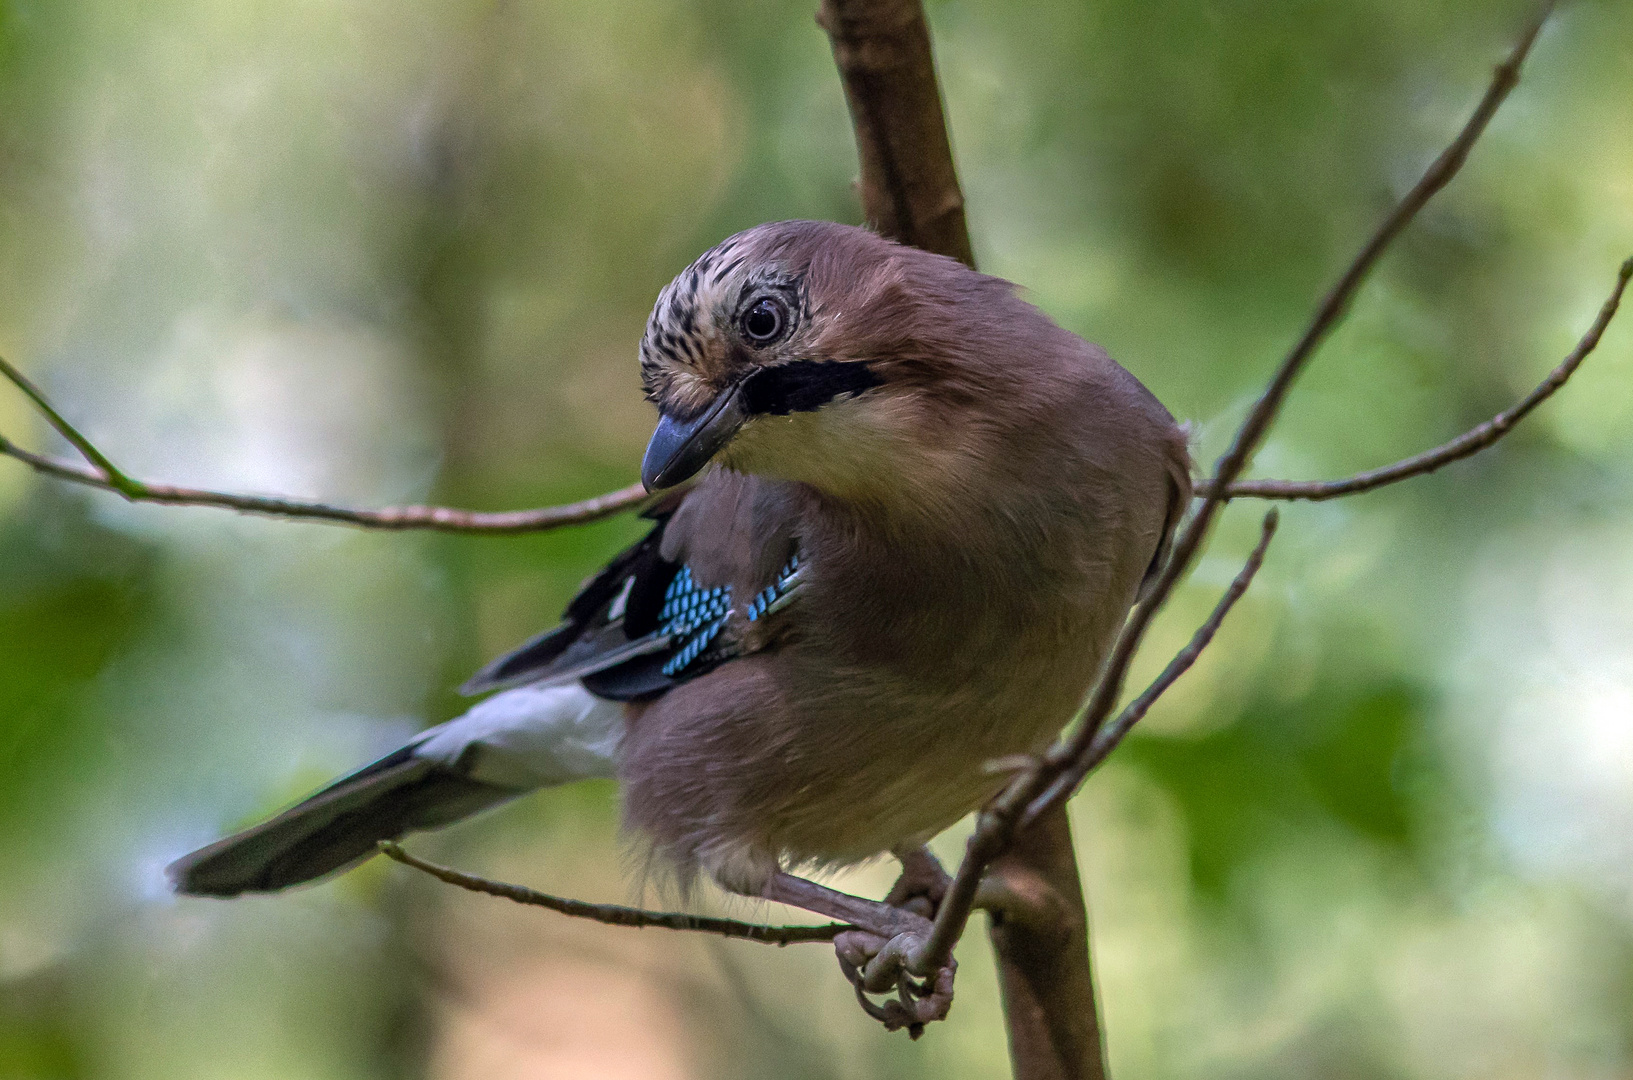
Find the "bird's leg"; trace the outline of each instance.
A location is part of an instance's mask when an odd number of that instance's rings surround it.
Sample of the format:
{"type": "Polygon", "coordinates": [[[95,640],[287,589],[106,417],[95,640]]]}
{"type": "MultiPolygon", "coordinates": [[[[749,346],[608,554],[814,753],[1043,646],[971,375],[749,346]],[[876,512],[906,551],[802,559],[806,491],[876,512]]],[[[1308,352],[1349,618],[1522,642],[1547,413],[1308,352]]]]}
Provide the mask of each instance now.
{"type": "Polygon", "coordinates": [[[939,861],[926,845],[898,850],[894,853],[902,866],[902,873],[884,900],[886,904],[918,913],[929,919],[933,919],[952,881],[939,861]]]}
{"type": "Polygon", "coordinates": [[[890,904],[858,897],[779,870],[770,875],[760,895],[766,899],[786,904],[845,921],[880,937],[891,938],[905,934],[927,935],[931,925],[925,916],[890,904]]]}
{"type": "Polygon", "coordinates": [[[866,900],[778,871],[763,889],[764,897],[851,922],[857,929],[843,932],[834,940],[840,967],[855,987],[860,1005],[889,1030],[906,1028],[916,1040],[926,1023],[945,1018],[950,1008],[956,964],[951,961],[922,984],[905,970],[909,955],[925,943],[931,928],[930,920],[950,881],[939,862],[923,847],[897,853],[904,871],[883,902],[866,900]],[[895,993],[897,997],[880,1005],[873,1003],[866,994],[895,993]]]}

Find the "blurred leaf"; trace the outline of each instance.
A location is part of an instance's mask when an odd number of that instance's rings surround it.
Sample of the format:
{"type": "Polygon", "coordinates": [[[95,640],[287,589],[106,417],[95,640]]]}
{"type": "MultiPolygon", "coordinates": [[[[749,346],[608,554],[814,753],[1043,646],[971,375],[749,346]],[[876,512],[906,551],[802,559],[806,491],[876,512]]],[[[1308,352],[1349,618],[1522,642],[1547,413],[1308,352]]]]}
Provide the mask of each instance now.
{"type": "Polygon", "coordinates": [[[1234,723],[1195,738],[1143,738],[1131,742],[1127,757],[1163,784],[1184,811],[1194,885],[1204,894],[1223,900],[1238,881],[1238,872],[1269,846],[1280,844],[1287,834],[1307,830],[1314,819],[1332,818],[1374,842],[1404,850],[1414,844],[1414,804],[1401,774],[1415,765],[1409,752],[1420,738],[1426,718],[1423,694],[1397,682],[1369,686],[1321,686],[1295,702],[1264,701],[1249,705],[1234,723]]]}

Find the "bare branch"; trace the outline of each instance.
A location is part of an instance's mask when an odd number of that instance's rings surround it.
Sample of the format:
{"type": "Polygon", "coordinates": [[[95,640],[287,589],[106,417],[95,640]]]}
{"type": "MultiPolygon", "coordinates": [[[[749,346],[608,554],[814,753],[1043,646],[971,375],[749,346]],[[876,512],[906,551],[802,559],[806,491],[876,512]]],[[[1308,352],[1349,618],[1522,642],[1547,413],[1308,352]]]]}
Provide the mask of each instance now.
{"type": "MultiPolygon", "coordinates": [[[[1622,264],[1613,290],[1590,327],[1570,353],[1538,386],[1512,407],[1442,445],[1396,463],[1341,479],[1328,481],[1238,480],[1227,487],[1227,499],[1252,497],[1268,499],[1320,501],[1364,492],[1437,470],[1443,466],[1478,453],[1499,441],[1535,408],[1561,388],[1596,347],[1616,313],[1625,290],[1633,276],[1633,257],[1622,264]]],[[[1212,489],[1212,480],[1198,484],[1198,494],[1207,495],[1212,489]]]]}
{"type": "Polygon", "coordinates": [[[1169,663],[1154,681],[1114,719],[1097,732],[1086,754],[1055,779],[1022,818],[1020,827],[1025,828],[1048,807],[1061,799],[1060,792],[1074,790],[1086,775],[1105,760],[1138,721],[1142,719],[1153,705],[1193,664],[1215,635],[1230,611],[1247,590],[1261,567],[1267,550],[1278,526],[1278,512],[1272,508],[1263,519],[1260,538],[1249,558],[1220,599],[1207,620],[1197,630],[1190,641],[1169,663]]]}
{"type": "Polygon", "coordinates": [[[1429,200],[1455,176],[1494,114],[1518,81],[1519,71],[1554,3],[1545,3],[1504,62],[1497,67],[1489,87],[1464,127],[1377,229],[1328,294],[1239,429],[1229,449],[1216,466],[1211,492],[1201,503],[1176,540],[1171,557],[1149,594],[1136,608],[1112,650],[1100,680],[1085,709],[1085,721],[1056,756],[1070,761],[1082,756],[1121,693],[1128,667],[1155,613],[1189,569],[1219,510],[1229,498],[1223,494],[1242,472],[1278,414],[1295,379],[1346,312],[1356,293],[1385,250],[1429,200]]]}
{"type": "Polygon", "coordinates": [[[991,818],[984,812],[963,863],[937,913],[930,937],[913,962],[927,964],[949,955],[961,936],[971,911],[982,902],[987,884],[983,878],[984,863],[997,860],[1022,833],[1041,817],[1060,807],[1089,771],[1101,763],[1153,704],[1190,668],[1215,635],[1229,612],[1249,587],[1260,568],[1278,523],[1278,512],[1272,509],[1264,518],[1258,543],[1201,628],[1144,692],[1098,732],[1087,753],[1062,768],[1046,759],[1029,774],[1049,774],[1050,782],[1019,815],[991,818]]]}
{"type": "Polygon", "coordinates": [[[941,101],[928,30],[921,0],[824,0],[816,19],[828,34],[852,118],[861,171],[859,191],[868,222],[885,237],[975,265],[941,101]]]}
{"type": "Polygon", "coordinates": [[[465,873],[415,857],[394,842],[380,842],[379,850],[395,861],[419,870],[444,882],[475,892],[507,899],[520,904],[543,907],[562,914],[612,925],[642,928],[651,927],[708,933],[726,937],[782,945],[794,943],[830,941],[840,933],[854,928],[846,924],[772,926],[722,918],[650,911],[617,905],[599,904],[557,897],[517,885],[495,881],[465,873]]]}
{"type": "Polygon", "coordinates": [[[996,955],[1001,994],[1010,1041],[1013,1080],[1107,1080],[1108,1069],[1090,953],[1089,923],[1068,816],[1062,806],[1016,835],[1010,847],[989,866],[982,884],[982,901],[988,915],[988,935],[996,955]]]}
{"type": "Polygon", "coordinates": [[[19,370],[3,357],[0,357],[0,374],[17,386],[46,418],[50,424],[96,468],[96,478],[102,481],[102,485],[116,491],[127,492],[134,483],[116,467],[84,436],[58,412],[40,389],[19,370]]]}
{"type": "MultiPolygon", "coordinates": [[[[120,494],[132,501],[217,507],[272,516],[301,518],[382,530],[424,529],[468,533],[520,533],[590,522],[640,504],[648,495],[639,484],[571,504],[513,512],[473,512],[440,507],[415,506],[362,510],[282,498],[241,495],[138,481],[121,472],[91,443],[59,414],[40,390],[0,356],[0,371],[21,388],[71,443],[104,464],[98,470],[23,449],[0,435],[0,455],[10,456],[47,475],[120,494]],[[111,469],[123,482],[110,481],[100,469],[111,469]]],[[[1227,488],[1227,498],[1321,501],[1361,493],[1432,472],[1492,446],[1566,383],[1597,346],[1616,313],[1633,273],[1633,258],[1621,266],[1615,286],[1586,333],[1561,363],[1521,401],[1471,430],[1435,448],[1384,467],[1329,481],[1238,480],[1227,488]]],[[[1213,489],[1212,478],[1197,482],[1196,493],[1205,498],[1213,489]]]]}
{"type": "Polygon", "coordinates": [[[1008,847],[1024,816],[1033,820],[1065,802],[1077,785],[1055,783],[1067,773],[1087,776],[1081,764],[1091,754],[1098,733],[1120,697],[1128,669],[1156,613],[1189,570],[1230,490],[1276,417],[1296,377],[1343,316],[1360,287],[1385,250],[1430,199],[1454,177],[1497,110],[1518,82],[1519,71],[1555,3],[1549,0],[1539,10],[1505,60],[1496,68],[1491,83],[1464,127],[1380,225],[1329,292],[1237,432],[1229,449],[1217,464],[1210,491],[1180,531],[1168,561],[1145,598],[1136,605],[1110,651],[1076,729],[1042,758],[1037,766],[1017,777],[979,816],[964,859],[937,916],[931,938],[909,958],[909,969],[921,976],[942,964],[966,924],[984,868],[1008,847]]]}
{"type": "Polygon", "coordinates": [[[29,465],[40,473],[110,491],[119,491],[96,471],[81,464],[27,451],[0,435],[0,455],[10,456],[29,465]]]}
{"type": "Polygon", "coordinates": [[[90,461],[91,467],[28,451],[0,436],[0,454],[23,462],[42,474],[119,494],[128,501],[215,507],[256,514],[341,524],[376,530],[428,530],[457,533],[510,534],[540,531],[602,519],[642,503],[649,495],[640,484],[570,504],[518,511],[482,512],[427,506],[410,506],[363,510],[288,498],[239,494],[145,482],[126,475],[56,410],[44,393],[12,365],[0,357],[0,373],[25,393],[54,428],[90,461]]]}

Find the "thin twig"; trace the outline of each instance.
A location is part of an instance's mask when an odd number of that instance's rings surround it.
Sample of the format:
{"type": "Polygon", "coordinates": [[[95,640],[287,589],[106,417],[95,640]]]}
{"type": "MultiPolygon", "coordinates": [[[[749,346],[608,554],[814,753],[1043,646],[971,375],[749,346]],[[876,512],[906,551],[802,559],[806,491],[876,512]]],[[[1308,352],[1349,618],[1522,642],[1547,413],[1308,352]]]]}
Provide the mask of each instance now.
{"type": "Polygon", "coordinates": [[[1045,809],[1059,800],[1059,790],[1075,788],[1081,777],[1104,761],[1129,732],[1147,713],[1152,706],[1194,663],[1216,634],[1229,612],[1248,589],[1262,565],[1266,552],[1278,526],[1278,512],[1272,508],[1263,518],[1260,537],[1249,558],[1220,599],[1210,615],[1187,644],[1144,691],[1098,731],[1087,752],[1074,769],[1061,774],[1022,817],[1021,827],[1025,828],[1045,809]]]}
{"type": "MultiPolygon", "coordinates": [[[[511,512],[474,512],[438,507],[413,506],[365,510],[280,498],[249,496],[139,481],[125,475],[59,414],[40,390],[0,356],[0,371],[21,388],[71,443],[124,478],[123,488],[92,468],[26,450],[0,435],[0,454],[23,462],[42,474],[124,495],[127,499],[175,505],[202,505],[275,516],[300,518],[386,530],[426,529],[473,533],[519,533],[589,522],[639,504],[647,495],[639,484],[566,505],[511,512]]],[[[1432,472],[1488,448],[1512,431],[1522,419],[1566,384],[1597,346],[1616,313],[1633,273],[1632,257],[1621,265],[1615,286],[1594,321],[1570,353],[1529,394],[1507,410],[1442,445],[1384,467],[1331,481],[1237,480],[1227,488],[1227,498],[1321,501],[1361,493],[1432,472]]],[[[1213,489],[1213,479],[1205,478],[1196,483],[1196,495],[1206,498],[1213,489]]]]}
{"type": "Polygon", "coordinates": [[[107,488],[127,494],[136,484],[102,454],[93,444],[59,413],[41,390],[19,370],[3,357],[0,357],[0,373],[20,389],[46,418],[53,428],[80,452],[97,470],[92,476],[107,488]]]}
{"type": "Polygon", "coordinates": [[[750,923],[731,919],[651,911],[610,904],[599,904],[553,896],[524,887],[467,874],[414,856],[395,843],[384,840],[378,847],[381,852],[396,861],[464,889],[607,924],[640,928],[651,927],[708,933],[731,938],[781,945],[794,943],[830,941],[841,932],[855,928],[841,923],[778,926],[750,923]]]}
{"type": "Polygon", "coordinates": [[[366,510],[280,497],[246,495],[141,481],[124,474],[85,436],[61,416],[43,392],[14,367],[0,357],[0,372],[27,395],[54,428],[91,462],[92,467],[28,451],[0,435],[0,454],[23,462],[42,474],[119,494],[128,501],[214,507],[261,515],[336,523],[377,530],[428,530],[457,533],[510,534],[540,531],[602,519],[637,505],[649,498],[645,488],[638,484],[570,504],[517,511],[484,512],[429,506],[405,506],[366,510]]]}
{"type": "MultiPolygon", "coordinates": [[[[1100,763],[1159,698],[1191,666],[1213,638],[1230,610],[1247,590],[1259,570],[1278,523],[1278,514],[1273,508],[1264,518],[1258,543],[1209,616],[1182,651],[1173,658],[1158,678],[1111,723],[1102,727],[1085,758],[1089,770],[1100,763]]],[[[1061,786],[1076,787],[1077,780],[1071,772],[1061,772],[1009,829],[994,829],[984,820],[971,840],[964,866],[977,854],[989,862],[1005,851],[1015,833],[1030,826],[1039,816],[1060,802],[1052,797],[1061,786]],[[983,830],[991,833],[990,837],[982,837],[983,830]]],[[[953,881],[922,951],[927,959],[949,954],[963,933],[964,923],[955,918],[941,919],[941,912],[975,907],[985,879],[979,873],[961,873],[953,881]]]]}
{"type": "Polygon", "coordinates": [[[1554,3],[1549,0],[1526,30],[1507,59],[1496,68],[1492,82],[1465,126],[1378,228],[1327,295],[1238,430],[1229,449],[1216,466],[1211,493],[1202,502],[1176,540],[1171,557],[1149,594],[1135,609],[1114,646],[1101,677],[1085,709],[1085,721],[1057,756],[1070,760],[1080,758],[1119,697],[1128,666],[1155,614],[1188,570],[1227,497],[1223,494],[1242,472],[1278,414],[1293,383],[1316,350],[1340,321],[1364,281],[1389,245],[1425,205],[1456,175],[1494,114],[1517,83],[1519,71],[1554,3]]]}
{"type": "Polygon", "coordinates": [[[1156,613],[1188,571],[1221,508],[1227,503],[1229,487],[1245,468],[1278,413],[1296,377],[1348,309],[1360,287],[1386,249],[1431,198],[1456,175],[1499,107],[1516,84],[1524,61],[1555,4],[1544,3],[1506,59],[1497,66],[1487,90],[1463,128],[1379,226],[1324,299],[1237,432],[1228,451],[1217,464],[1210,491],[1180,531],[1166,565],[1144,599],[1136,605],[1110,651],[1075,731],[1042,758],[1038,766],[1017,777],[981,814],[949,893],[939,908],[931,938],[909,959],[909,969],[921,976],[945,963],[967,922],[985,866],[1007,848],[1023,816],[1032,820],[1071,797],[1077,784],[1055,784],[1064,775],[1087,776],[1083,767],[1100,729],[1121,696],[1128,669],[1156,613]]]}
{"type": "MultiPolygon", "coordinates": [[[[1459,436],[1435,448],[1386,466],[1334,481],[1237,480],[1227,488],[1227,498],[1253,497],[1266,499],[1319,501],[1360,493],[1428,473],[1489,448],[1514,428],[1524,417],[1563,386],[1595,348],[1616,313],[1633,272],[1633,257],[1622,264],[1613,290],[1590,327],[1567,357],[1534,389],[1512,407],[1459,436]]],[[[1211,480],[1198,485],[1198,495],[1211,491],[1211,480]]]]}

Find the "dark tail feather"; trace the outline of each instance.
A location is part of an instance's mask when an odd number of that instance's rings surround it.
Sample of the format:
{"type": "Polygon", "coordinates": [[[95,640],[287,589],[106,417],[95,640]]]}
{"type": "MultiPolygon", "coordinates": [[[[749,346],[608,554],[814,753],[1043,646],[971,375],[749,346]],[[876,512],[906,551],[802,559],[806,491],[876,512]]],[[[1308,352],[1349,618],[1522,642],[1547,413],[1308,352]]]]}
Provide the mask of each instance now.
{"type": "Polygon", "coordinates": [[[195,851],[171,864],[165,871],[181,894],[228,897],[247,892],[274,891],[307,882],[347,867],[374,854],[380,841],[398,839],[407,832],[443,826],[521,794],[460,776],[437,762],[412,756],[412,747],[407,747],[339,781],[271,819],[195,851]]]}

